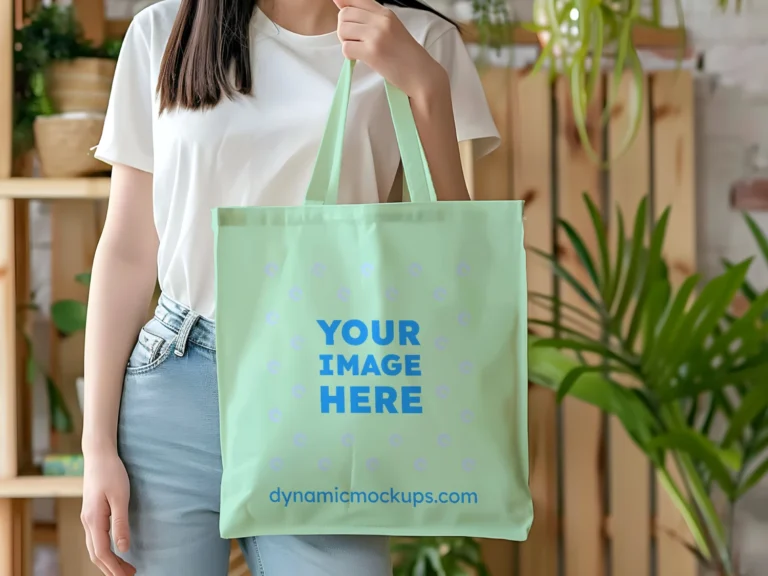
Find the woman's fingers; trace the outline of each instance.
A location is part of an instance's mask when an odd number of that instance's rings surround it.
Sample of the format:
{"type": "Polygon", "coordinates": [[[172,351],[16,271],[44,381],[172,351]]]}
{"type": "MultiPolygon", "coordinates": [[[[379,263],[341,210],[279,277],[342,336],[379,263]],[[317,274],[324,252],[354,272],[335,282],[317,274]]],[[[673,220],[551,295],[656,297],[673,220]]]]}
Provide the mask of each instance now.
{"type": "Polygon", "coordinates": [[[342,41],[342,53],[346,59],[353,60],[366,61],[366,59],[370,54],[367,43],[360,41],[342,41]]]}
{"type": "Polygon", "coordinates": [[[110,571],[106,573],[110,576],[131,576],[124,569],[120,560],[113,552],[110,545],[111,541],[110,536],[110,520],[109,515],[100,515],[95,518],[91,524],[91,535],[94,553],[96,558],[110,571]]]}
{"type": "Polygon", "coordinates": [[[353,7],[346,7],[339,10],[338,20],[339,24],[346,22],[354,22],[363,24],[374,22],[379,16],[361,8],[353,7]]]}
{"type": "Polygon", "coordinates": [[[111,521],[111,536],[118,550],[123,553],[128,551],[130,544],[130,533],[128,519],[128,499],[115,495],[109,500],[109,504],[111,521]]]}
{"type": "Polygon", "coordinates": [[[86,544],[89,555],[90,561],[106,576],[112,576],[111,572],[110,572],[96,556],[94,549],[92,537],[91,536],[89,527],[84,523],[84,527],[86,540],[86,544]]]}
{"type": "Polygon", "coordinates": [[[368,26],[353,22],[341,22],[338,27],[337,32],[339,39],[342,43],[352,41],[362,41],[366,38],[366,33],[370,31],[368,26]]]}
{"type": "Polygon", "coordinates": [[[353,7],[362,9],[375,14],[386,12],[388,9],[374,0],[334,0],[334,3],[341,9],[348,7],[353,7]]]}

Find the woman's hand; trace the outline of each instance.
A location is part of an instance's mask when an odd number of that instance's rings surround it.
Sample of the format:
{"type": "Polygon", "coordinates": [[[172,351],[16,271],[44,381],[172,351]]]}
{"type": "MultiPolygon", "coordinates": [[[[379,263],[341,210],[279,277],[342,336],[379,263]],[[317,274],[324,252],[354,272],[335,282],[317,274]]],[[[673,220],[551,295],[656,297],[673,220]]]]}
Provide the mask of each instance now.
{"type": "Polygon", "coordinates": [[[123,553],[128,550],[130,540],[128,520],[129,482],[126,470],[115,449],[111,448],[87,455],[85,459],[83,505],[81,518],[85,531],[87,548],[92,562],[107,576],[132,576],[137,573],[135,568],[118,557],[110,548],[110,529],[116,548],[123,553]]]}
{"type": "Polygon", "coordinates": [[[349,59],[362,61],[413,99],[418,99],[433,91],[445,89],[448,83],[447,74],[440,64],[432,58],[425,48],[416,41],[394,13],[374,0],[333,0],[340,9],[338,20],[338,36],[341,42],[344,56],[349,59]]]}

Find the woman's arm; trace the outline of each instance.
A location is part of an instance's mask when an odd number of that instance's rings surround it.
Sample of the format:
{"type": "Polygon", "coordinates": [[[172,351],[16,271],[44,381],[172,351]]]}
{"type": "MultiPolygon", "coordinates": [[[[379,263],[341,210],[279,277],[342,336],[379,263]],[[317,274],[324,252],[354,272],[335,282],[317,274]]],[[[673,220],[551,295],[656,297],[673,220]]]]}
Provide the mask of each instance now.
{"type": "Polygon", "coordinates": [[[104,574],[112,576],[131,576],[136,570],[116,556],[110,545],[110,535],[119,551],[127,551],[130,541],[128,518],[129,480],[117,451],[117,421],[126,365],[140,329],[146,320],[156,278],[156,264],[158,241],[152,214],[152,174],[122,165],[114,165],[107,218],[95,255],[89,296],[85,343],[85,398],[82,446],[85,466],[82,518],[90,559],[104,574]]]}
{"type": "Polygon", "coordinates": [[[455,125],[449,78],[444,69],[438,63],[431,77],[424,77],[422,88],[411,97],[411,106],[418,131],[427,159],[438,199],[446,201],[470,200],[463,172],[455,125]]]}
{"type": "Polygon", "coordinates": [[[409,96],[417,127],[430,168],[438,200],[468,200],[469,196],[463,175],[451,97],[451,86],[447,72],[411,35],[392,11],[373,0],[334,0],[340,10],[338,21],[338,36],[342,43],[343,54],[350,59],[363,61],[409,96]]]}
{"type": "Polygon", "coordinates": [[[108,211],[104,228],[95,253],[88,304],[85,344],[85,398],[83,448],[85,454],[104,449],[114,450],[116,445],[117,418],[125,367],[139,331],[147,319],[148,308],[156,280],[158,240],[152,213],[152,175],[126,166],[116,165],[113,170],[108,211]]]}

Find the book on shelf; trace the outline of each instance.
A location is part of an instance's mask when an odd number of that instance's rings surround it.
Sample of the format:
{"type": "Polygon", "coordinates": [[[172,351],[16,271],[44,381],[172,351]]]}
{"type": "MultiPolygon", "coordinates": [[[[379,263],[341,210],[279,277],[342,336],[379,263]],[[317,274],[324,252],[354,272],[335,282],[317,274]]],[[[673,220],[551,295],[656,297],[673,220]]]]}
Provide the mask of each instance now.
{"type": "Polygon", "coordinates": [[[43,476],[83,476],[83,454],[51,454],[44,457],[42,468],[43,476]]]}

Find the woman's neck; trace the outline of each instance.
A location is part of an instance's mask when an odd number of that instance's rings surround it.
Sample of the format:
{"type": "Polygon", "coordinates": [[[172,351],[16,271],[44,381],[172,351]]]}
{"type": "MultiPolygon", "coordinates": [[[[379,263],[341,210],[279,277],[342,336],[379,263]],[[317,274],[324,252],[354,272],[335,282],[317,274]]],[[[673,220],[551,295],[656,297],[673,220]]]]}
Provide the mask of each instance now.
{"type": "Polygon", "coordinates": [[[324,34],[335,31],[337,26],[338,9],[332,0],[258,0],[258,6],[272,22],[285,29],[300,35],[312,36],[324,34]]]}

